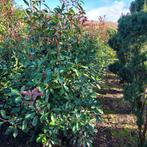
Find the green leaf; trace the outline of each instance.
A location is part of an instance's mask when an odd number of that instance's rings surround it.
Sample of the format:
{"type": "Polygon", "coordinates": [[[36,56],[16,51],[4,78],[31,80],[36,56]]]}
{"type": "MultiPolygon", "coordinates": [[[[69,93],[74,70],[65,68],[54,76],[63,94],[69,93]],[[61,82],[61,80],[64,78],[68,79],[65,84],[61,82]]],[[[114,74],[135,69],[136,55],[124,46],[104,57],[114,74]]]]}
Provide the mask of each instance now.
{"type": "Polygon", "coordinates": [[[29,2],[27,0],[23,0],[26,5],[29,6],[29,2]]]}
{"type": "Polygon", "coordinates": [[[76,74],[78,78],[79,77],[79,73],[77,69],[74,68],[73,70],[76,74]]]}
{"type": "Polygon", "coordinates": [[[48,75],[44,81],[46,83],[50,82],[51,81],[51,77],[49,76],[48,75]]]}
{"type": "Polygon", "coordinates": [[[87,142],[87,146],[90,147],[92,147],[92,143],[91,142],[87,142]]]}
{"type": "Polygon", "coordinates": [[[62,12],[63,11],[65,7],[65,4],[63,2],[62,6],[61,10],[62,8],[62,12]]]}
{"type": "Polygon", "coordinates": [[[16,128],[12,131],[15,131],[13,133],[13,137],[16,138],[18,134],[18,130],[16,128]]]}
{"type": "Polygon", "coordinates": [[[5,94],[11,93],[11,88],[5,88],[4,91],[5,94]]]}
{"type": "Polygon", "coordinates": [[[60,84],[63,84],[64,82],[64,78],[60,77],[58,77],[58,80],[60,84]]]}
{"type": "Polygon", "coordinates": [[[22,86],[20,91],[24,91],[25,90],[25,86],[22,86]]]}
{"type": "Polygon", "coordinates": [[[5,122],[0,122],[0,128],[4,123],[5,122]]]}
{"type": "Polygon", "coordinates": [[[76,122],[76,130],[79,130],[79,124],[80,123],[76,122]]]}
{"type": "Polygon", "coordinates": [[[20,92],[19,91],[15,89],[11,89],[11,94],[14,95],[20,95],[20,92]]]}
{"type": "Polygon", "coordinates": [[[3,118],[6,118],[6,114],[5,110],[1,110],[0,113],[3,118]]]}
{"type": "Polygon", "coordinates": [[[25,119],[22,124],[22,130],[25,131],[27,130],[27,121],[25,119]]]}
{"type": "Polygon", "coordinates": [[[14,129],[12,126],[10,126],[6,129],[5,134],[8,135],[11,133],[13,133],[14,129]]]}
{"type": "Polygon", "coordinates": [[[35,116],[32,122],[32,124],[34,127],[37,126],[38,122],[38,116],[35,116]]]}
{"type": "Polygon", "coordinates": [[[25,117],[25,119],[30,119],[34,117],[35,115],[35,113],[30,113],[32,114],[27,114],[25,117]]]}
{"type": "Polygon", "coordinates": [[[103,114],[103,110],[99,108],[97,108],[97,110],[99,114],[103,114]]]}
{"type": "Polygon", "coordinates": [[[53,114],[51,114],[51,120],[50,124],[49,122],[50,126],[55,126],[56,122],[55,124],[55,116],[54,118],[53,114]]]}
{"type": "Polygon", "coordinates": [[[1,110],[0,112],[1,116],[5,119],[11,119],[9,118],[11,117],[6,115],[6,111],[5,110],[1,110]]]}
{"type": "Polygon", "coordinates": [[[45,7],[50,10],[51,9],[47,6],[49,5],[44,4],[45,7]]]}
{"type": "Polygon", "coordinates": [[[44,135],[42,139],[42,144],[46,144],[47,143],[47,139],[45,135],[44,135]]]}
{"type": "Polygon", "coordinates": [[[55,119],[53,114],[51,114],[51,121],[55,121],[55,119]]]}
{"type": "Polygon", "coordinates": [[[75,124],[72,128],[73,133],[76,133],[76,127],[75,124]]]}
{"type": "Polygon", "coordinates": [[[21,103],[22,101],[21,97],[17,97],[16,99],[15,97],[15,102],[17,103],[21,103]]]}
{"type": "Polygon", "coordinates": [[[38,136],[36,140],[37,143],[41,143],[42,139],[40,134],[39,138],[38,136]]]}
{"type": "Polygon", "coordinates": [[[91,96],[92,98],[96,98],[97,97],[97,93],[92,93],[91,96]]]}
{"type": "Polygon", "coordinates": [[[63,86],[66,91],[69,92],[69,89],[66,85],[65,83],[63,86]]]}
{"type": "Polygon", "coordinates": [[[39,143],[46,144],[47,143],[47,139],[45,135],[43,134],[41,134],[40,136],[39,134],[39,138],[38,136],[36,142],[39,143]]]}

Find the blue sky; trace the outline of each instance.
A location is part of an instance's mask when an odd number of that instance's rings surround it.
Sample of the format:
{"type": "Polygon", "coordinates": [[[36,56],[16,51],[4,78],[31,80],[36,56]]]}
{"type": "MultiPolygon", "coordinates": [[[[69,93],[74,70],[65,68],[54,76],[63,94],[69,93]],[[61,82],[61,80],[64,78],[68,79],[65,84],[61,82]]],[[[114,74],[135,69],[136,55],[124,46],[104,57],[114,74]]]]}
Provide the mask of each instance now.
{"type": "MultiPolygon", "coordinates": [[[[129,8],[130,4],[133,0],[83,0],[84,4],[83,6],[86,11],[86,14],[89,19],[94,20],[98,20],[98,17],[106,15],[106,20],[116,22],[122,14],[122,13],[125,14],[129,12],[129,8]]],[[[46,0],[46,4],[51,8],[53,8],[57,6],[58,5],[60,5],[60,1],[58,0],[46,0]]],[[[23,0],[15,0],[15,2],[19,5],[23,5],[23,0]]]]}

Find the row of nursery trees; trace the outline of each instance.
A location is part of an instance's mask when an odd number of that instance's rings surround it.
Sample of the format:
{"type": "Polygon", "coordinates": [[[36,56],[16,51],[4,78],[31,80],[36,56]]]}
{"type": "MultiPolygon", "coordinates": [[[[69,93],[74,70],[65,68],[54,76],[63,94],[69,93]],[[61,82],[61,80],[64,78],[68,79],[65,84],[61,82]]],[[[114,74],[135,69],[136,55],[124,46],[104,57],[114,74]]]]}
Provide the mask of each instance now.
{"type": "Polygon", "coordinates": [[[93,90],[99,88],[101,81],[101,75],[103,74],[105,67],[113,61],[114,57],[114,53],[106,43],[107,40],[112,33],[112,30],[103,41],[99,34],[95,35],[83,30],[82,25],[86,19],[85,18],[85,13],[82,7],[82,2],[79,0],[61,1],[62,5],[52,10],[42,1],[32,0],[28,1],[24,0],[27,8],[24,10],[13,7],[11,0],[2,0],[0,6],[0,91],[0,125],[6,128],[6,134],[11,134],[16,137],[23,133],[29,134],[30,142],[36,142],[44,145],[45,146],[52,146],[56,145],[61,146],[92,146],[92,141],[94,137],[96,121],[100,121],[100,116],[102,113],[100,106],[96,99],[97,93],[93,90]]]}
{"type": "Polygon", "coordinates": [[[110,70],[120,76],[123,82],[124,92],[124,98],[128,101],[129,101],[132,107],[132,111],[135,115],[137,118],[138,133],[139,139],[138,143],[139,142],[138,146],[141,147],[146,147],[147,145],[147,1],[145,0],[136,0],[131,4],[130,11],[131,13],[125,16],[123,16],[119,19],[118,24],[118,32],[110,39],[109,43],[112,48],[116,51],[118,59],[119,60],[110,66],[110,70]]]}
{"type": "Polygon", "coordinates": [[[82,7],[82,1],[78,0],[61,0],[62,5],[52,10],[42,1],[32,0],[28,1],[24,0],[24,2],[28,8],[24,10],[12,7],[12,0],[2,0],[0,7],[0,98],[0,125],[6,127],[6,134],[11,134],[15,137],[23,132],[29,135],[31,142],[35,141],[46,146],[52,146],[56,145],[61,146],[92,146],[92,142],[96,131],[95,126],[97,121],[100,121],[102,111],[96,98],[97,94],[94,90],[100,87],[102,80],[102,76],[106,67],[110,64],[109,69],[113,72],[119,75],[123,82],[125,99],[131,103],[132,111],[137,117],[139,147],[147,146],[146,136],[147,132],[147,98],[146,94],[147,82],[147,2],[143,0],[135,0],[131,5],[130,9],[131,13],[121,17],[118,23],[118,31],[104,31],[105,35],[100,31],[92,33],[83,29],[82,25],[86,20],[84,11],[82,7]],[[115,63],[111,64],[115,58],[114,53],[108,46],[107,42],[110,37],[109,44],[116,52],[118,59],[115,63]]]}

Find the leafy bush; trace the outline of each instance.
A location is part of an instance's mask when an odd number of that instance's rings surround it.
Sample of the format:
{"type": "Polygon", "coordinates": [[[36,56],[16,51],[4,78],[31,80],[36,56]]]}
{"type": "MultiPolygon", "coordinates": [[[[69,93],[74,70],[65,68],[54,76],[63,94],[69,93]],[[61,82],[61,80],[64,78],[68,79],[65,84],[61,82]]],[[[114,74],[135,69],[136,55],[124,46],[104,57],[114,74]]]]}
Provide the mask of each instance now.
{"type": "MultiPolygon", "coordinates": [[[[26,9],[26,15],[23,15],[24,20],[22,23],[21,31],[19,39],[18,39],[11,35],[6,36],[1,43],[0,50],[0,75],[3,79],[0,79],[0,125],[7,125],[6,135],[12,133],[15,138],[21,131],[30,134],[30,139],[41,143],[47,146],[60,145],[58,146],[69,145],[84,145],[91,146],[93,136],[95,129],[96,119],[99,120],[102,112],[96,99],[96,94],[93,90],[93,85],[97,85],[98,76],[94,66],[89,66],[95,64],[97,60],[96,54],[97,42],[91,42],[90,38],[82,34],[78,26],[79,18],[84,15],[80,3],[73,3],[80,13],[75,13],[73,8],[66,9],[65,2],[62,7],[55,8],[52,12],[46,9],[38,9],[38,4],[37,2],[33,4],[33,9],[26,9]],[[93,46],[94,51],[90,50],[93,46]]],[[[24,2],[29,5],[27,1],[24,2]]]]}

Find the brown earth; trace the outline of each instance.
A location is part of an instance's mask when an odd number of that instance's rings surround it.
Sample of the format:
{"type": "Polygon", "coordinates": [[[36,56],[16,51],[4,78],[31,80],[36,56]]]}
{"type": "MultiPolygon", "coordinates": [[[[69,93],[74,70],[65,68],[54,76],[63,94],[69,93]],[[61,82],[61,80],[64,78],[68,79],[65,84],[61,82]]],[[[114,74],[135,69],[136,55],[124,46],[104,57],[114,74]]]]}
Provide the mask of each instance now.
{"type": "Polygon", "coordinates": [[[98,99],[101,103],[104,111],[104,115],[102,117],[102,122],[97,124],[97,129],[98,131],[95,138],[93,147],[137,147],[137,127],[135,123],[136,121],[135,117],[131,112],[131,108],[129,104],[123,100],[123,91],[120,82],[119,78],[115,75],[109,72],[105,75],[104,79],[105,79],[104,87],[99,91],[101,94],[98,98],[98,99]]]}

